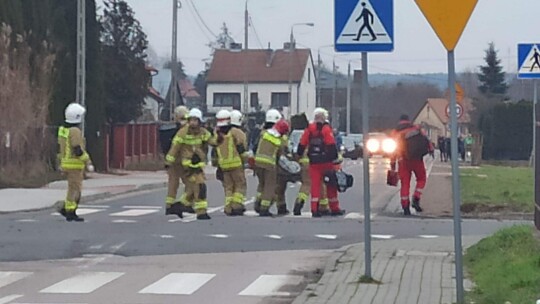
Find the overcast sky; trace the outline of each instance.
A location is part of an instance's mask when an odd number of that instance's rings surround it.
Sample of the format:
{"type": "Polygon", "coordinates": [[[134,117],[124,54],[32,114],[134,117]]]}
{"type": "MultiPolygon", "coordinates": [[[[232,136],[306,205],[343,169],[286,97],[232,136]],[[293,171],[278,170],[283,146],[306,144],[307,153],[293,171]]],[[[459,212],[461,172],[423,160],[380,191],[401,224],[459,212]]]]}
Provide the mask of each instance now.
{"type": "MultiPolygon", "coordinates": [[[[457,72],[476,68],[483,63],[484,51],[492,40],[497,48],[504,67],[507,72],[517,72],[517,44],[524,42],[540,42],[540,0],[479,0],[475,10],[456,49],[457,72]]],[[[292,23],[313,22],[316,27],[295,26],[294,32],[297,43],[300,47],[311,47],[315,61],[318,47],[325,64],[330,65],[334,55],[341,72],[346,72],[347,60],[353,59],[353,68],[360,68],[359,54],[344,53],[334,53],[332,47],[322,47],[333,44],[333,0],[249,0],[248,5],[250,15],[253,23],[249,31],[249,48],[266,48],[269,42],[272,48],[281,48],[284,41],[288,41],[292,23]]],[[[370,53],[369,68],[371,73],[391,73],[395,74],[447,72],[446,51],[413,0],[394,0],[395,10],[395,47],[392,53],[370,53]]],[[[179,14],[178,34],[179,38],[178,57],[185,63],[188,74],[194,75],[204,69],[204,60],[209,58],[210,51],[206,44],[214,39],[213,34],[219,34],[222,23],[226,23],[234,39],[243,44],[244,36],[243,29],[245,0],[180,0],[182,4],[179,14]],[[210,33],[196,16],[195,7],[212,33],[210,33]]],[[[171,49],[172,0],[127,0],[135,12],[136,17],[141,23],[153,49],[161,56],[170,56],[171,49]]]]}

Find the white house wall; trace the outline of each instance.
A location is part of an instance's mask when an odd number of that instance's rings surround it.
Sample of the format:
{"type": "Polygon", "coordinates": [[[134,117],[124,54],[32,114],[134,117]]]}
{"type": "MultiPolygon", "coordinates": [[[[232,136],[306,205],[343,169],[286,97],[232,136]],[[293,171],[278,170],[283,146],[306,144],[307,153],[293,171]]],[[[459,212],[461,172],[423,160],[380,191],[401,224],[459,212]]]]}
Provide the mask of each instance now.
{"type": "Polygon", "coordinates": [[[300,85],[299,92],[299,103],[300,107],[298,112],[295,103],[293,108],[295,112],[306,113],[309,119],[312,120],[312,114],[316,107],[316,81],[314,68],[313,63],[310,56],[308,60],[302,81],[300,85]],[[307,75],[312,74],[309,76],[307,75]]]}

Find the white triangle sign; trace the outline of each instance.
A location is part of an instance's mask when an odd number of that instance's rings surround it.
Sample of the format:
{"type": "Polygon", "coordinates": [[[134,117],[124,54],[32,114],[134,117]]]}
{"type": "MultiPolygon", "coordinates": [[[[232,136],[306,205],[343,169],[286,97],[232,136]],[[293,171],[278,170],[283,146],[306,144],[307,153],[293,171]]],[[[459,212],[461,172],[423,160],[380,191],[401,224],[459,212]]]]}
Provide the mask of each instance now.
{"type": "Polygon", "coordinates": [[[389,35],[369,0],[360,0],[357,4],[354,10],[353,10],[336,43],[341,44],[387,44],[392,43],[391,37],[389,35]]]}
{"type": "Polygon", "coordinates": [[[540,73],[540,50],[537,45],[533,45],[533,46],[525,59],[519,68],[518,74],[536,74],[540,73]]]}

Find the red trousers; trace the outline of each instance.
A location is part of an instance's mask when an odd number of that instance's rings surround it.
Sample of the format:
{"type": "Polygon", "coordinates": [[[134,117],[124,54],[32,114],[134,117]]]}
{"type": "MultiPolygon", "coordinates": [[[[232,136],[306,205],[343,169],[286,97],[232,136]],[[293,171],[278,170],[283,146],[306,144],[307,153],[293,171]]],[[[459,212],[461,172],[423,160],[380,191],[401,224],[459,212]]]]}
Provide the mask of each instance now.
{"type": "Polygon", "coordinates": [[[410,185],[412,173],[416,176],[416,188],[413,196],[418,199],[420,199],[424,188],[427,182],[426,171],[423,160],[400,160],[398,163],[398,172],[401,182],[401,188],[400,193],[401,199],[401,203],[403,208],[409,207],[410,201],[409,197],[410,195],[410,185]]]}
{"type": "MultiPolygon", "coordinates": [[[[325,172],[334,170],[334,163],[323,163],[319,164],[310,164],[309,168],[309,172],[311,181],[311,212],[317,212],[319,208],[319,204],[321,193],[321,185],[325,172]]],[[[329,207],[332,212],[336,212],[340,211],[339,202],[337,196],[337,187],[327,184],[327,194],[329,201],[329,207]]]]}

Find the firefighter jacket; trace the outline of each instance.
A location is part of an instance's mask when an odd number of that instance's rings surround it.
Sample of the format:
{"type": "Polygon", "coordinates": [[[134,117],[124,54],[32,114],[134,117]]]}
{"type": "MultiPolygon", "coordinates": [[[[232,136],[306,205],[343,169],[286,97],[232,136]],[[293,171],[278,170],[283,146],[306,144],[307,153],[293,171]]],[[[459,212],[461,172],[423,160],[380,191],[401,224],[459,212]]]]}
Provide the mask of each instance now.
{"type": "Polygon", "coordinates": [[[215,153],[212,154],[217,158],[214,161],[221,170],[226,171],[242,168],[246,157],[247,157],[247,142],[245,134],[240,130],[236,128],[231,128],[227,133],[218,135],[217,133],[211,138],[209,142],[214,148],[215,153]]]}
{"type": "Polygon", "coordinates": [[[206,159],[208,151],[208,142],[211,135],[206,129],[201,127],[197,128],[190,128],[188,125],[179,130],[176,136],[174,137],[171,148],[166,156],[166,164],[171,165],[178,161],[181,163],[184,168],[191,169],[202,169],[206,164],[206,159]]]}
{"type": "Polygon", "coordinates": [[[58,158],[60,162],[60,168],[63,170],[83,170],[88,162],[90,162],[90,158],[87,152],[85,151],[84,140],[81,130],[77,127],[65,127],[61,126],[58,131],[58,137],[59,151],[58,158]]]}
{"type": "Polygon", "coordinates": [[[275,169],[279,156],[286,154],[287,150],[287,142],[286,137],[280,136],[278,132],[273,129],[261,131],[261,136],[255,156],[255,163],[256,167],[267,169],[275,169]]]}

